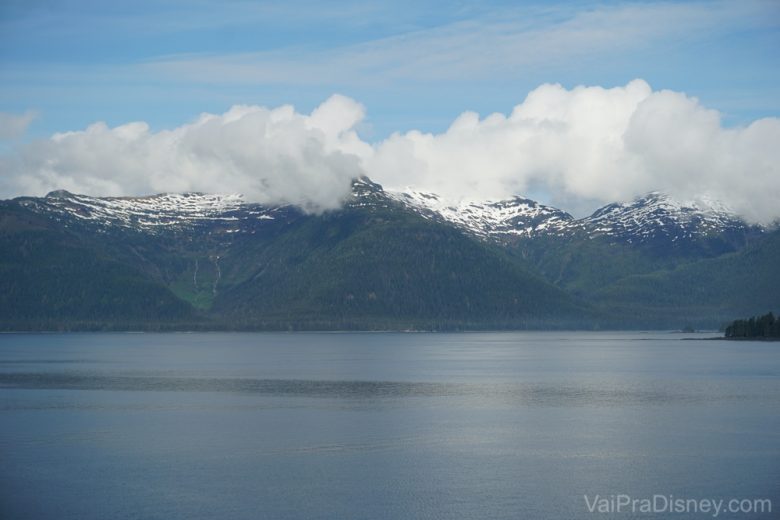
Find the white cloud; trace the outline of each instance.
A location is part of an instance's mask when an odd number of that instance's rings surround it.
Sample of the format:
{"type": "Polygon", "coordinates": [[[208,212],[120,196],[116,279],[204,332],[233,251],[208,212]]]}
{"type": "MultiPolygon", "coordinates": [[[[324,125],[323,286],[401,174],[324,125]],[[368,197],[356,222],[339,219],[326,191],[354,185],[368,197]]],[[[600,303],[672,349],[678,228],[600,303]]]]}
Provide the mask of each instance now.
{"type": "Polygon", "coordinates": [[[131,195],[171,191],[242,192],[250,199],[265,203],[295,203],[315,211],[338,207],[348,192],[350,179],[364,173],[390,188],[413,187],[442,194],[453,200],[500,198],[540,191],[551,195],[545,202],[567,201],[579,207],[630,199],[656,189],[685,200],[705,195],[722,201],[753,222],[771,222],[780,216],[780,118],[763,118],[745,127],[724,128],[719,114],[680,92],[656,91],[640,79],[618,88],[578,87],[570,90],[549,83],[534,89],[509,115],[493,114],[482,118],[474,112],[463,112],[444,133],[399,132],[378,143],[366,143],[354,131],[364,118],[364,108],[354,100],[336,94],[308,115],[297,113],[290,105],[272,109],[254,106],[235,106],[222,115],[203,114],[194,122],[169,131],[152,132],[143,121],[112,128],[98,122],[83,131],[65,133],[25,145],[1,157],[1,195],[40,194],[56,188],[97,195],[131,195]]]}
{"type": "Polygon", "coordinates": [[[634,80],[624,87],[606,89],[599,87],[579,87],[568,90],[559,85],[541,85],[507,116],[495,113],[482,119],[470,111],[459,116],[443,134],[425,134],[415,131],[394,135],[376,146],[374,154],[364,160],[369,174],[393,188],[410,185],[440,193],[452,199],[502,198],[540,188],[560,199],[605,203],[629,199],[656,189],[684,199],[705,195],[722,201],[751,221],[769,222],[780,217],[780,118],[766,118],[740,128],[723,128],[718,112],[701,106],[697,99],[672,91],[653,91],[643,80],[634,80]]]}
{"type": "Polygon", "coordinates": [[[272,109],[256,106],[235,106],[222,115],[203,114],[194,122],[169,131],[153,132],[145,122],[136,122],[112,128],[98,122],[81,131],[56,134],[52,138],[27,144],[3,159],[5,175],[0,188],[8,194],[41,194],[56,188],[94,195],[141,195],[150,193],[191,191],[243,193],[248,199],[264,203],[293,203],[313,211],[337,207],[348,193],[351,179],[362,173],[357,156],[340,150],[352,151],[362,146],[351,127],[363,117],[363,106],[347,98],[333,95],[310,115],[298,114],[291,105],[272,109]]]}
{"type": "Polygon", "coordinates": [[[24,134],[32,121],[36,118],[37,114],[33,111],[28,111],[22,114],[11,114],[13,113],[0,112],[0,140],[7,140],[19,138],[24,134]]]}

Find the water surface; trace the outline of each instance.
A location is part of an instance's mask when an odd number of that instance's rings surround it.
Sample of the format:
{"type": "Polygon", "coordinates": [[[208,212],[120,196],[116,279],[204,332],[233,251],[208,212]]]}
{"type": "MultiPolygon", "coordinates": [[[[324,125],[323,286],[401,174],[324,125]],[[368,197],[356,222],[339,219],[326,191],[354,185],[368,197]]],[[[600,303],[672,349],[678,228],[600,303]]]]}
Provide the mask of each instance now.
{"type": "MultiPolygon", "coordinates": [[[[76,519],[131,518],[187,519],[302,518],[591,518],[582,495],[628,494],[638,498],[658,494],[692,498],[769,498],[780,509],[780,345],[760,342],[679,341],[688,335],[661,333],[547,333],[391,334],[84,334],[0,335],[0,517],[76,519]]],[[[723,515],[719,517],[770,518],[774,515],[723,515]]],[[[682,518],[681,514],[655,514],[652,518],[682,518]]]]}

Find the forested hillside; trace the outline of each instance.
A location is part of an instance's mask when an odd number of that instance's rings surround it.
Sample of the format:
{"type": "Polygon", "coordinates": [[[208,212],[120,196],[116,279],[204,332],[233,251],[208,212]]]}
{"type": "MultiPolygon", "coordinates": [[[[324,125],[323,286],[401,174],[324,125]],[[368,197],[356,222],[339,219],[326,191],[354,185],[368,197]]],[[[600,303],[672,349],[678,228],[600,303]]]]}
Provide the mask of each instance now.
{"type": "Polygon", "coordinates": [[[722,211],[681,206],[655,194],[632,204],[611,205],[579,221],[564,212],[521,198],[495,203],[446,207],[433,195],[391,193],[365,178],[354,181],[352,197],[338,210],[311,215],[291,206],[267,207],[244,202],[238,195],[168,194],[139,198],[94,198],[57,191],[44,198],[26,197],[0,202],[0,330],[164,329],[293,330],[303,329],[438,330],[552,328],[716,328],[737,317],[780,307],[780,231],[747,225],[722,211]]]}

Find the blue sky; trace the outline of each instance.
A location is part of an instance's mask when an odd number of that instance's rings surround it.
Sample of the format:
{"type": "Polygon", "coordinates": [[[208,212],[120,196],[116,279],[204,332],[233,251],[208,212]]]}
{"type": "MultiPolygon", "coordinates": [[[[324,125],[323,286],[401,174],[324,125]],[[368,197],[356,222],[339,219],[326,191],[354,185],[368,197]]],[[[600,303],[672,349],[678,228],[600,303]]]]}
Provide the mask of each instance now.
{"type": "Polygon", "coordinates": [[[257,104],[271,107],[289,103],[305,114],[335,92],[363,102],[368,112],[358,131],[368,141],[378,141],[393,132],[417,129],[441,133],[464,110],[507,113],[539,84],[618,86],[643,77],[655,90],[669,89],[697,97],[703,105],[721,111],[725,125],[743,125],[762,116],[780,116],[780,3],[773,2],[489,2],[356,1],[352,2],[240,2],[201,0],[147,2],[3,0],[0,4],[0,112],[15,114],[34,113],[26,138],[83,128],[98,120],[113,126],[136,120],[147,121],[154,130],[174,127],[193,119],[201,112],[222,113],[234,104],[257,104]]]}
{"type": "Polygon", "coordinates": [[[262,204],[292,203],[323,210],[340,206],[354,176],[367,175],[390,189],[416,189],[438,193],[450,201],[483,200],[525,195],[583,216],[605,202],[625,201],[658,189],[682,201],[704,196],[724,203],[753,223],[780,220],[780,1],[772,0],[542,2],[390,0],[249,2],[223,0],[119,1],[1,0],[0,5],[0,197],[44,194],[56,188],[93,195],[130,195],[190,191],[241,193],[262,204]]]}

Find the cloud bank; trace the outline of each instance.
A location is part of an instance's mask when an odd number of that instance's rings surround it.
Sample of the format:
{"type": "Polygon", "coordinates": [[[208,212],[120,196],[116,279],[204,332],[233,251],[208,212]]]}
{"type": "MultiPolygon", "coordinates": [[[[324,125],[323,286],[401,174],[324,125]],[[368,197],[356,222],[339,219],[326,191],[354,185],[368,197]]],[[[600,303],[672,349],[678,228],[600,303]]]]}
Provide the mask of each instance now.
{"type": "Polygon", "coordinates": [[[309,115],[299,114],[289,105],[272,109],[256,106],[234,106],[222,115],[202,114],[193,122],[174,129],[153,132],[145,122],[135,122],[111,128],[99,121],[82,131],[59,133],[50,138],[25,145],[0,159],[3,173],[0,184],[3,195],[42,194],[56,188],[84,194],[114,196],[189,191],[242,193],[250,200],[269,204],[290,203],[314,212],[338,207],[348,192],[351,179],[362,174],[357,153],[363,145],[352,128],[364,117],[364,107],[350,99],[335,94],[309,115]]]}
{"type": "Polygon", "coordinates": [[[373,155],[366,159],[367,170],[376,178],[392,185],[417,185],[452,198],[497,198],[541,188],[555,198],[599,202],[628,200],[656,189],[684,200],[704,195],[720,200],[752,222],[769,222],[780,217],[780,118],[759,119],[746,127],[723,128],[718,112],[702,106],[697,100],[682,93],[664,90],[654,92],[643,80],[636,80],[618,88],[580,87],[568,90],[559,85],[542,85],[530,93],[509,115],[493,114],[481,119],[473,112],[462,113],[443,134],[413,132],[395,134],[377,146],[373,155]]]}
{"type": "Polygon", "coordinates": [[[38,194],[57,188],[98,195],[129,195],[171,191],[240,192],[252,200],[267,203],[293,203],[315,211],[338,207],[348,193],[350,179],[363,173],[390,188],[413,188],[440,193],[453,201],[502,198],[531,191],[549,193],[552,200],[585,201],[589,204],[628,200],[656,189],[685,200],[705,195],[720,200],[752,222],[770,223],[780,217],[780,118],[760,119],[745,127],[724,128],[718,113],[681,92],[653,91],[646,82],[637,79],[621,88],[579,87],[569,90],[559,85],[545,84],[532,91],[510,114],[492,114],[482,118],[474,112],[463,112],[444,133],[399,132],[376,144],[363,141],[355,131],[366,115],[362,105],[346,97],[334,95],[307,116],[286,105],[275,109],[253,106],[235,106],[222,115],[204,114],[191,123],[169,131],[152,132],[144,122],[110,128],[99,122],[82,131],[65,133],[22,146],[0,158],[3,174],[0,186],[3,195],[38,194]]]}

